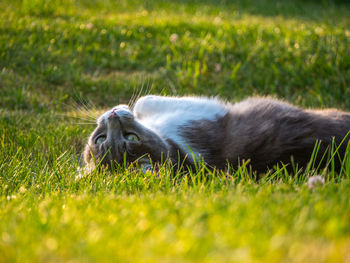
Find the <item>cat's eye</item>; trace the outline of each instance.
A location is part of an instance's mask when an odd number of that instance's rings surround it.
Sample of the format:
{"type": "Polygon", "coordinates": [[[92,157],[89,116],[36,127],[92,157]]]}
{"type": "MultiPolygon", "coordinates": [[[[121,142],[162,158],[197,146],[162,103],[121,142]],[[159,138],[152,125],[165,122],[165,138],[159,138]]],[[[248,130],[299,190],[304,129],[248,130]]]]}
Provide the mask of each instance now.
{"type": "Polygon", "coordinates": [[[99,144],[103,143],[106,139],[106,136],[102,135],[96,138],[98,139],[95,140],[95,144],[99,144]]]}
{"type": "Polygon", "coordinates": [[[135,134],[129,133],[131,134],[128,134],[124,137],[129,141],[139,141],[139,139],[135,134]]]}

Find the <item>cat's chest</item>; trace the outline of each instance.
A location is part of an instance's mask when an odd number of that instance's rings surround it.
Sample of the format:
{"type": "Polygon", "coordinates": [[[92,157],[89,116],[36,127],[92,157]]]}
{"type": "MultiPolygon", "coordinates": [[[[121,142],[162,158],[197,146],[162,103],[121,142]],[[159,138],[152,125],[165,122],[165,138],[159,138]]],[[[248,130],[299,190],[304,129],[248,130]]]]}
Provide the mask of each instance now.
{"type": "MultiPolygon", "coordinates": [[[[203,155],[203,154],[196,144],[193,144],[191,138],[186,137],[184,132],[194,128],[202,121],[214,120],[221,115],[210,115],[204,116],[198,111],[197,113],[191,112],[186,112],[179,110],[180,111],[166,112],[160,112],[139,120],[143,125],[152,130],[161,136],[161,137],[169,139],[176,143],[184,152],[190,155],[194,154],[196,156],[203,155]]],[[[193,134],[193,136],[197,136],[197,134],[193,134]]]]}
{"type": "Polygon", "coordinates": [[[183,131],[187,129],[191,129],[191,127],[202,120],[214,120],[223,116],[227,113],[227,110],[223,103],[215,99],[192,97],[184,97],[180,98],[176,97],[171,97],[153,96],[151,95],[140,98],[136,103],[133,110],[137,120],[146,127],[157,133],[161,137],[169,139],[176,143],[183,151],[189,154],[193,153],[197,154],[198,150],[195,145],[191,144],[191,138],[185,137],[183,131]]]}

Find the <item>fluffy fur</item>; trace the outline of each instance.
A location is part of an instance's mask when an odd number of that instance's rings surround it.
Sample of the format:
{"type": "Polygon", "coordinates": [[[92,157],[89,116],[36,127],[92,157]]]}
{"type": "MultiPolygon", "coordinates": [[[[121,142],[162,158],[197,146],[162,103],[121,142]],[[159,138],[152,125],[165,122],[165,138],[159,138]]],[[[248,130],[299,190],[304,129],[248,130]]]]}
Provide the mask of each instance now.
{"type": "MultiPolygon", "coordinates": [[[[151,162],[156,163],[168,158],[175,164],[183,163],[187,166],[193,166],[194,159],[201,157],[209,166],[224,169],[229,163],[236,168],[239,160],[249,160],[254,171],[263,172],[272,167],[278,162],[289,163],[292,157],[295,162],[304,167],[309,160],[317,140],[323,141],[318,155],[320,158],[334,138],[335,143],[339,145],[350,129],[350,114],[332,109],[324,110],[305,110],[275,99],[259,97],[251,98],[235,104],[225,103],[215,98],[193,97],[178,97],[144,96],[137,101],[132,112],[126,105],[120,105],[103,114],[98,120],[98,126],[90,137],[84,154],[86,163],[90,164],[98,162],[107,165],[112,161],[121,162],[125,159],[128,163],[136,161],[147,167],[151,162]]],[[[348,139],[346,139],[339,151],[340,155],[344,154],[348,139]]]]}

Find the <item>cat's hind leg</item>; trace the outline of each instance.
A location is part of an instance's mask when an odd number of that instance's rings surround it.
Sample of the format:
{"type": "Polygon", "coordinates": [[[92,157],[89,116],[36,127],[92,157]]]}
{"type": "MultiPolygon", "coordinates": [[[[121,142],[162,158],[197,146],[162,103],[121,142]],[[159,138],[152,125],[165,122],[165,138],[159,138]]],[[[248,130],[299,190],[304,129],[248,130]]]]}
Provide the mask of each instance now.
{"type": "Polygon", "coordinates": [[[156,114],[160,112],[164,112],[163,113],[167,111],[167,105],[171,104],[171,99],[167,97],[158,96],[152,95],[148,95],[138,99],[135,104],[133,111],[135,116],[140,119],[143,118],[156,114]]]}

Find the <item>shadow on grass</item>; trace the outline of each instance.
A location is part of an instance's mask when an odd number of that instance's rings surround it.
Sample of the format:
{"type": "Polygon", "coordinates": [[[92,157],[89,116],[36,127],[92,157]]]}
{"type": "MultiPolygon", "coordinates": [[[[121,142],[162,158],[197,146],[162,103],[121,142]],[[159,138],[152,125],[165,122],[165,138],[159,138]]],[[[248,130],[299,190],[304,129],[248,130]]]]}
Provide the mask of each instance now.
{"type": "Polygon", "coordinates": [[[69,20],[70,16],[64,13],[71,12],[75,16],[80,13],[76,11],[80,8],[93,11],[97,10],[101,13],[140,11],[145,9],[149,11],[159,10],[163,10],[167,12],[173,12],[179,10],[194,14],[198,11],[202,13],[219,14],[223,13],[227,15],[238,16],[246,14],[269,17],[275,17],[280,16],[284,18],[311,21],[321,21],[327,19],[334,19],[336,21],[342,18],[347,18],[350,14],[350,0],[310,0],[306,1],[302,0],[239,0],[235,1],[227,0],[155,0],[143,1],[139,0],[131,1],[126,0],[116,1],[111,0],[79,1],[74,1],[58,2],[51,0],[22,1],[17,0],[13,2],[21,12],[32,16],[51,18],[60,18],[69,20]]]}
{"type": "Polygon", "coordinates": [[[200,8],[207,7],[209,12],[218,12],[229,13],[241,15],[245,14],[272,17],[280,16],[289,19],[296,19],[310,21],[321,21],[325,19],[329,19],[330,12],[336,12],[337,14],[333,19],[340,19],[339,15],[342,17],[347,18],[350,13],[349,5],[350,1],[348,0],[326,0],[320,1],[314,0],[308,1],[296,0],[292,1],[270,0],[240,0],[236,1],[224,0],[196,0],[192,1],[188,0],[166,0],[162,1],[154,1],[144,6],[150,9],[160,3],[164,5],[177,5],[186,6],[190,10],[195,11],[200,8]],[[341,10],[337,9],[340,7],[345,7],[341,10]]]}

